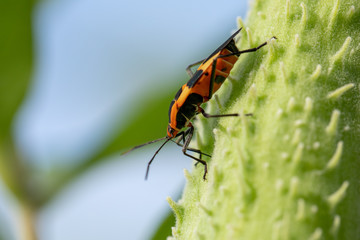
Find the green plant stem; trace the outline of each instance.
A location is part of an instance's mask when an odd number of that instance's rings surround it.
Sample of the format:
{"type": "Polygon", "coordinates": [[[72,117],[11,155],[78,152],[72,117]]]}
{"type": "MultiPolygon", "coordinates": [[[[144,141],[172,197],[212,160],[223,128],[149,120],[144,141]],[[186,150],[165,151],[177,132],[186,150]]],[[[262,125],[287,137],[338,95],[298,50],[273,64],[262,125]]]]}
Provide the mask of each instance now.
{"type": "Polygon", "coordinates": [[[17,200],[19,208],[19,216],[20,221],[19,230],[22,240],[36,240],[36,224],[35,226],[36,217],[39,205],[36,200],[39,196],[39,192],[31,187],[33,180],[31,175],[29,175],[29,168],[19,157],[11,139],[7,139],[9,140],[0,144],[0,173],[2,180],[17,200]]]}
{"type": "Polygon", "coordinates": [[[37,215],[35,210],[29,205],[25,203],[21,204],[20,209],[21,227],[20,225],[21,234],[20,236],[22,240],[36,240],[38,239],[36,231],[36,223],[37,215]]]}

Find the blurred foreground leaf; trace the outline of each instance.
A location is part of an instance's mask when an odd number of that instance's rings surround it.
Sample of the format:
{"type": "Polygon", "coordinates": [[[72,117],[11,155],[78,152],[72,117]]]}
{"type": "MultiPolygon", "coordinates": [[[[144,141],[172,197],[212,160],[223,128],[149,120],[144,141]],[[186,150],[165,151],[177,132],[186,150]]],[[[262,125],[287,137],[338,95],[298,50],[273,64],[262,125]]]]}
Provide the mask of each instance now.
{"type": "Polygon", "coordinates": [[[42,202],[44,204],[53,198],[73,180],[97,164],[109,160],[112,155],[118,153],[122,150],[124,151],[131,147],[151,140],[165,136],[167,123],[167,114],[169,103],[174,96],[174,92],[171,91],[163,93],[158,93],[155,98],[149,99],[145,96],[143,102],[145,103],[142,108],[137,110],[137,114],[131,119],[125,127],[115,129],[110,141],[96,154],[76,167],[65,172],[64,171],[53,187],[52,185],[42,202]]]}
{"type": "MultiPolygon", "coordinates": [[[[23,229],[22,239],[32,240],[36,240],[36,234],[34,228],[36,214],[28,214],[23,211],[25,209],[29,212],[35,212],[37,198],[35,189],[31,181],[30,170],[22,160],[16,146],[12,133],[15,116],[23,100],[29,85],[31,79],[33,54],[32,27],[32,11],[36,1],[19,0],[21,1],[3,0],[0,3],[0,111],[0,175],[3,182],[9,191],[17,198],[20,209],[17,216],[21,219],[19,228],[23,229]]],[[[0,233],[1,237],[8,234],[0,233]]]]}
{"type": "Polygon", "coordinates": [[[20,160],[12,135],[12,129],[13,119],[26,93],[31,78],[33,53],[32,48],[32,11],[35,1],[27,1],[23,0],[19,1],[4,0],[0,2],[0,92],[0,174],[7,188],[18,198],[22,198],[29,193],[27,187],[26,175],[24,174],[24,163],[20,160]]]}
{"type": "Polygon", "coordinates": [[[2,0],[0,3],[0,86],[0,138],[3,139],[10,136],[13,117],[15,114],[24,97],[30,81],[32,70],[32,61],[33,57],[32,46],[32,11],[35,1],[30,1],[22,0],[18,1],[6,0],[2,0]]]}
{"type": "Polygon", "coordinates": [[[172,228],[175,224],[175,218],[174,213],[169,211],[168,213],[162,222],[159,226],[157,230],[151,239],[154,240],[166,240],[168,236],[171,236],[171,226],[172,228]]]}

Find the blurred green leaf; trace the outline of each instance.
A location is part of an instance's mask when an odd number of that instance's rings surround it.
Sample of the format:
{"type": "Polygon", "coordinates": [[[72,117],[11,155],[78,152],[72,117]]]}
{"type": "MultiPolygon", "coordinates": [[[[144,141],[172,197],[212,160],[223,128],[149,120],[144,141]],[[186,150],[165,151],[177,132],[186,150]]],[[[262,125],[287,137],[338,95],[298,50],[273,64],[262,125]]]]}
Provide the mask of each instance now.
{"type": "Polygon", "coordinates": [[[5,240],[6,238],[5,237],[5,233],[4,232],[0,232],[0,240],[5,240]]]}
{"type": "Polygon", "coordinates": [[[120,150],[132,147],[139,144],[165,136],[168,122],[168,111],[169,105],[176,92],[174,87],[174,91],[166,91],[154,94],[153,96],[143,97],[141,107],[135,111],[138,113],[128,121],[125,128],[120,129],[124,129],[116,132],[112,137],[112,141],[90,161],[98,161],[102,158],[117,152],[120,150]]]}
{"type": "Polygon", "coordinates": [[[0,240],[6,240],[13,239],[13,237],[10,237],[11,234],[9,230],[10,228],[11,230],[9,222],[6,220],[9,220],[5,218],[5,216],[0,215],[0,223],[1,221],[0,230],[0,240]]]}
{"type": "MultiPolygon", "coordinates": [[[[168,236],[172,236],[172,227],[174,227],[176,222],[176,220],[175,216],[173,212],[169,210],[164,216],[162,221],[160,222],[158,227],[154,233],[151,239],[154,240],[162,240],[162,239],[166,240],[168,236]]],[[[178,189],[178,193],[175,199],[179,200],[181,197],[183,189],[183,187],[182,187],[178,189]]]]}
{"type": "Polygon", "coordinates": [[[33,53],[32,49],[33,45],[32,36],[32,10],[36,1],[19,0],[21,1],[3,0],[0,3],[0,69],[0,173],[4,183],[11,192],[19,199],[32,193],[27,189],[29,183],[27,176],[24,172],[26,168],[20,159],[12,135],[12,126],[14,117],[25,96],[31,78],[32,68],[33,53]]]}
{"type": "Polygon", "coordinates": [[[173,97],[176,91],[175,87],[173,91],[159,92],[149,97],[143,97],[143,106],[137,110],[137,114],[129,120],[125,127],[121,127],[119,126],[115,129],[110,141],[96,154],[91,158],[83,162],[74,168],[68,170],[60,176],[54,186],[49,187],[47,194],[42,201],[43,205],[55,197],[55,195],[69,184],[73,180],[97,164],[108,160],[110,156],[128,148],[158,138],[165,136],[168,119],[167,115],[169,104],[173,97]]]}
{"type": "Polygon", "coordinates": [[[31,78],[33,54],[32,49],[33,45],[32,36],[32,11],[35,1],[23,0],[18,1],[8,0],[2,0],[0,3],[0,44],[1,48],[0,55],[0,107],[1,111],[0,118],[0,137],[3,138],[11,134],[11,127],[13,118],[17,110],[23,99],[29,84],[31,78]]]}
{"type": "MultiPolygon", "coordinates": [[[[22,206],[26,205],[35,209],[37,199],[36,192],[31,180],[30,170],[22,160],[15,143],[12,132],[15,116],[25,96],[30,83],[32,73],[33,51],[32,24],[32,13],[36,1],[28,0],[12,1],[14,0],[2,0],[0,3],[0,105],[0,175],[4,184],[7,188],[17,199],[17,203],[22,206]]],[[[35,233],[34,225],[36,213],[26,223],[31,231],[35,233]]],[[[0,239],[8,239],[9,234],[6,232],[0,232],[0,239]]],[[[19,212],[24,210],[21,206],[19,212]]],[[[11,230],[6,227],[6,231],[11,230]]]]}
{"type": "Polygon", "coordinates": [[[173,212],[169,211],[164,219],[151,239],[154,240],[166,240],[168,236],[171,236],[172,234],[171,228],[175,226],[175,222],[176,220],[173,212]]]}

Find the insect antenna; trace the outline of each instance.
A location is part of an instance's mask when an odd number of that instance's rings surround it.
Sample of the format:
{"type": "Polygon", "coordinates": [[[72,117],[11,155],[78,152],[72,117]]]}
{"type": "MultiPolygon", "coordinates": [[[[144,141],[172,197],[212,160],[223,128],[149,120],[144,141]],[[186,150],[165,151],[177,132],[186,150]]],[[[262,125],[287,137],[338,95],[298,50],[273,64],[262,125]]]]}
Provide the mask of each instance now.
{"type": "Polygon", "coordinates": [[[132,151],[147,145],[158,142],[159,141],[163,140],[167,138],[167,136],[165,136],[165,137],[153,140],[140,145],[134,147],[125,152],[121,153],[121,155],[127,154],[128,153],[132,151]]]}
{"type": "MultiPolygon", "coordinates": [[[[165,144],[169,142],[171,139],[172,138],[164,137],[167,138],[165,142],[160,146],[151,159],[148,163],[147,169],[146,171],[145,180],[147,180],[150,167],[151,164],[155,157],[165,144]]],[[[162,139],[160,139],[156,140],[158,141],[162,139]]],[[[163,139],[165,138],[161,138],[163,139]]],[[[154,141],[156,141],[155,139],[154,141]]]]}

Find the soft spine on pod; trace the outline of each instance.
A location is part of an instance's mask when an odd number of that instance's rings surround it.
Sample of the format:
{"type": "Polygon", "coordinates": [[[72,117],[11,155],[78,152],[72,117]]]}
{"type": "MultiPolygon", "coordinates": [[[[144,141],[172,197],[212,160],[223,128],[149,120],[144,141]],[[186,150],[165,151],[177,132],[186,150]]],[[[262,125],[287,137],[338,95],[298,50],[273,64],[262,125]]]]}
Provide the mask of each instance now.
{"type": "Polygon", "coordinates": [[[257,52],[242,55],[227,80],[207,107],[209,112],[244,113],[253,113],[253,117],[225,118],[216,122],[200,117],[197,122],[197,145],[206,153],[213,151],[206,182],[202,180],[203,167],[194,167],[192,173],[185,171],[187,182],[182,198],[178,203],[168,200],[176,215],[177,221],[170,239],[328,239],[360,239],[360,180],[360,2],[356,0],[302,0],[254,0],[246,24],[239,17],[238,24],[244,28],[239,48],[243,49],[256,46],[275,35],[279,40],[271,40],[267,46],[257,52]]]}

